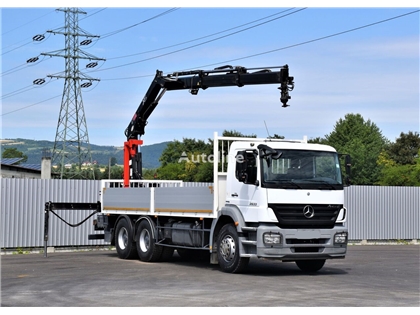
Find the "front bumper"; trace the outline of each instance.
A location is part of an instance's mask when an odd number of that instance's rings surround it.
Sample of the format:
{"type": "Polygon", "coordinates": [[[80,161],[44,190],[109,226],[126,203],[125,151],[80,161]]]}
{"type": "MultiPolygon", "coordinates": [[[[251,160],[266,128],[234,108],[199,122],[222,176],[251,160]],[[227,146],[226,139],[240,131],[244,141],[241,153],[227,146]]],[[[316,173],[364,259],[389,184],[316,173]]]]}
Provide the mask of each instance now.
{"type": "MultiPolygon", "coordinates": [[[[255,255],[260,258],[278,259],[285,261],[292,261],[304,259],[335,259],[344,258],[347,251],[347,229],[341,225],[332,229],[280,229],[279,227],[270,225],[261,225],[257,228],[256,239],[256,251],[255,255]],[[280,235],[280,241],[277,243],[264,243],[264,234],[269,235],[280,235]]],[[[243,253],[250,252],[245,247],[243,253]]],[[[272,239],[272,237],[266,237],[266,241],[272,239]]]]}

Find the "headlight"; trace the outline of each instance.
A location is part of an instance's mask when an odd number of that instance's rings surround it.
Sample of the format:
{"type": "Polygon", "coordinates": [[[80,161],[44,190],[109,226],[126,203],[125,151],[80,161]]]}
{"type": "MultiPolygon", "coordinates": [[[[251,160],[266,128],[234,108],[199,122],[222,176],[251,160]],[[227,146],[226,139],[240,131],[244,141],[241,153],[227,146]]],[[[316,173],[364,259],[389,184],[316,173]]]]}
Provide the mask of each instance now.
{"type": "Polygon", "coordinates": [[[334,244],[345,244],[347,243],[348,233],[346,232],[343,232],[335,234],[334,239],[334,244]]]}
{"type": "Polygon", "coordinates": [[[282,243],[282,235],[277,233],[273,233],[269,232],[270,233],[264,233],[263,236],[263,240],[264,244],[269,245],[281,245],[282,243]]]}

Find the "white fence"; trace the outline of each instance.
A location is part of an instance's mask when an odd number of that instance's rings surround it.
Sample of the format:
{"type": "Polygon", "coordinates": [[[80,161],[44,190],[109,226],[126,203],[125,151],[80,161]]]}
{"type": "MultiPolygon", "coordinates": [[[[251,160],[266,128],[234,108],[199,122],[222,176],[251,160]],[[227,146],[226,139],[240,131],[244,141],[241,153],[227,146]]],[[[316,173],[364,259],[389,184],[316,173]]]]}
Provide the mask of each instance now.
{"type": "MultiPolygon", "coordinates": [[[[27,248],[42,247],[44,243],[44,217],[45,203],[49,201],[58,202],[77,202],[96,203],[99,199],[100,181],[77,180],[13,179],[1,178],[1,248],[27,248]]],[[[349,239],[354,241],[363,240],[420,240],[420,187],[391,187],[369,186],[353,186],[345,189],[345,205],[348,209],[348,216],[349,239]]],[[[50,214],[48,246],[60,247],[73,246],[101,245],[106,244],[101,240],[88,240],[88,234],[94,234],[93,223],[94,216],[80,226],[73,228],[64,223],[54,216],[50,214]]],[[[62,218],[71,224],[75,224],[85,219],[92,211],[84,210],[82,211],[59,211],[62,218]]],[[[186,186],[209,185],[205,183],[184,183],[186,186]]]]}

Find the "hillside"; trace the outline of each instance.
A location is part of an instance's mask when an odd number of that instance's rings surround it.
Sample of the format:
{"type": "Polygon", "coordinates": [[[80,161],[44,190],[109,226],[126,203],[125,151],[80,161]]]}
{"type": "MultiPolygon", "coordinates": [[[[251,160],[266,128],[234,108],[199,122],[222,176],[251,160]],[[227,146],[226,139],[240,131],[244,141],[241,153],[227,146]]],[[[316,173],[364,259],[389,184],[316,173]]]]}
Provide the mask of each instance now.
{"type": "MultiPolygon", "coordinates": [[[[1,151],[7,148],[15,148],[29,157],[26,163],[33,164],[41,164],[42,153],[46,148],[52,152],[54,145],[54,141],[40,140],[33,140],[17,138],[18,139],[4,139],[0,140],[1,146],[1,151]]],[[[107,146],[103,146],[91,144],[91,148],[92,160],[101,165],[107,165],[109,162],[109,158],[115,157],[117,160],[117,164],[123,165],[123,147],[107,146]]],[[[159,159],[163,150],[164,150],[169,142],[141,146],[141,148],[143,159],[143,167],[150,169],[160,167],[159,159]]]]}

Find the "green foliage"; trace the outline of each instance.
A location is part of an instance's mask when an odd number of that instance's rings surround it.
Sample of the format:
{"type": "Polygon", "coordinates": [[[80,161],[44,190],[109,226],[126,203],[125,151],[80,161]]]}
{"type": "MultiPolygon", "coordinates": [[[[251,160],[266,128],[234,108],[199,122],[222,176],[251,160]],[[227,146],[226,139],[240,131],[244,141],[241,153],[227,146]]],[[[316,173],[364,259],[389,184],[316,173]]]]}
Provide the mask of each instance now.
{"type": "Polygon", "coordinates": [[[274,135],[267,138],[271,139],[283,139],[286,137],[276,134],[275,133],[274,135]]]}
{"type": "MultiPolygon", "coordinates": [[[[90,180],[95,179],[100,179],[102,178],[102,174],[98,167],[80,167],[80,168],[76,165],[72,165],[71,168],[65,168],[62,177],[62,179],[86,179],[90,180]]],[[[54,172],[60,173],[59,169],[55,170],[52,171],[54,172]]]]}
{"type": "Polygon", "coordinates": [[[416,164],[416,159],[420,158],[418,153],[420,148],[420,137],[418,133],[409,131],[408,133],[401,132],[400,137],[396,139],[395,143],[390,144],[387,148],[386,151],[389,157],[398,164],[403,165],[411,164],[412,165],[416,164]]]}
{"type": "Polygon", "coordinates": [[[383,136],[379,128],[374,123],[369,120],[365,121],[363,117],[359,114],[347,114],[344,119],[340,119],[334,126],[334,130],[323,139],[316,139],[320,143],[324,143],[333,146],[339,153],[350,154],[352,158],[351,180],[352,184],[361,185],[371,185],[378,182],[381,171],[381,166],[376,163],[379,155],[385,147],[387,141],[383,136]]]}
{"type": "Polygon", "coordinates": [[[110,160],[110,164],[109,162],[110,166],[115,166],[117,163],[117,158],[115,157],[111,157],[110,160]]]}
{"type": "Polygon", "coordinates": [[[315,137],[317,138],[310,139],[309,138],[308,143],[321,144],[327,144],[325,143],[326,141],[325,139],[320,137],[315,137]]]}
{"type": "Polygon", "coordinates": [[[188,177],[187,176],[185,169],[185,163],[168,163],[164,166],[160,167],[157,171],[157,175],[158,179],[165,180],[183,180],[188,177]]]}
{"type": "Polygon", "coordinates": [[[197,168],[196,172],[194,176],[194,181],[197,182],[213,182],[213,163],[201,163],[197,168]]]}
{"type": "Polygon", "coordinates": [[[206,154],[208,155],[212,153],[212,146],[208,143],[202,140],[198,140],[189,138],[183,138],[182,142],[175,140],[169,143],[163,151],[159,160],[161,164],[161,167],[165,167],[167,164],[176,163],[180,160],[183,153],[200,152],[199,154],[206,154]]]}
{"type": "Polygon", "coordinates": [[[201,155],[197,152],[187,154],[184,158],[184,156],[175,162],[171,163],[167,163],[163,166],[157,169],[156,174],[159,179],[170,180],[181,180],[187,182],[211,182],[213,179],[213,164],[208,162],[207,159],[200,159],[201,155]]]}
{"type": "Polygon", "coordinates": [[[21,158],[23,159],[16,164],[18,164],[26,162],[28,158],[24,153],[20,151],[16,148],[6,148],[2,153],[2,158],[21,158]]]}
{"type": "Polygon", "coordinates": [[[420,162],[417,161],[416,165],[409,164],[401,165],[395,165],[390,167],[386,167],[382,170],[382,174],[378,184],[388,186],[420,186],[420,162]]]}
{"type": "Polygon", "coordinates": [[[392,155],[393,159],[388,152],[392,153],[392,149],[390,152],[389,149],[382,151],[378,159],[377,163],[382,166],[380,180],[377,182],[381,185],[388,186],[420,186],[420,147],[417,151],[417,154],[412,154],[413,158],[412,159],[406,159],[406,157],[398,155],[392,155]]]}
{"type": "Polygon", "coordinates": [[[238,131],[234,130],[224,130],[222,134],[225,137],[241,137],[254,138],[258,137],[254,134],[248,135],[245,135],[238,131]]]}
{"type": "Polygon", "coordinates": [[[123,179],[123,173],[124,169],[123,166],[115,165],[114,165],[110,167],[108,166],[106,166],[104,171],[101,174],[99,179],[123,179]]]}
{"type": "Polygon", "coordinates": [[[143,169],[142,171],[143,175],[143,179],[147,180],[151,180],[156,179],[158,175],[157,174],[157,169],[143,169]]]}
{"type": "MultiPolygon", "coordinates": [[[[183,141],[175,140],[167,145],[168,146],[164,149],[160,158],[161,166],[156,171],[158,179],[173,180],[179,180],[195,182],[213,182],[213,140],[208,138],[208,142],[189,138],[184,138],[183,141]]],[[[256,138],[256,135],[245,135],[235,130],[225,130],[222,135],[226,137],[247,137],[256,138]]],[[[222,152],[222,148],[220,147],[218,152],[222,152]]]]}

